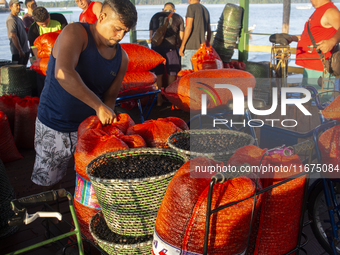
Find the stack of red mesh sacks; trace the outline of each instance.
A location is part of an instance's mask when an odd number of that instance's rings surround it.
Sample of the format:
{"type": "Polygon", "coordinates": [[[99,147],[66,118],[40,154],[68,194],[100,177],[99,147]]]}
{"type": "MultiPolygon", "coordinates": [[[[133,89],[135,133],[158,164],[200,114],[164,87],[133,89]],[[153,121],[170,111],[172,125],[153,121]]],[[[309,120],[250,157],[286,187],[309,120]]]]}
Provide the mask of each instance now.
{"type": "Polygon", "coordinates": [[[22,157],[16,148],[30,149],[34,149],[35,122],[37,114],[37,109],[39,101],[39,98],[35,97],[30,97],[28,96],[22,99],[15,95],[4,95],[0,97],[1,125],[0,158],[4,163],[16,160],[22,158],[22,157]]]}
{"type": "MultiPolygon", "coordinates": [[[[263,194],[260,217],[258,219],[258,226],[254,229],[256,232],[256,239],[251,242],[249,249],[249,254],[256,254],[260,255],[265,254],[271,255],[284,254],[296,247],[297,243],[304,191],[305,177],[300,177],[271,189],[263,194]]],[[[273,155],[264,157],[261,163],[262,167],[272,167],[277,169],[277,172],[271,173],[259,174],[264,189],[265,188],[278,183],[293,175],[297,174],[303,167],[301,160],[297,155],[288,157],[281,155],[273,155]]],[[[253,166],[259,166],[262,156],[265,151],[253,145],[248,145],[237,150],[229,160],[227,165],[236,166],[247,163],[253,166]]]]}
{"type": "Polygon", "coordinates": [[[33,62],[30,68],[37,72],[38,73],[46,76],[46,72],[49,59],[53,46],[57,38],[61,32],[62,30],[46,33],[37,37],[35,41],[34,42],[34,46],[38,49],[38,53],[37,54],[39,58],[33,62]]]}
{"type": "Polygon", "coordinates": [[[92,216],[96,214],[100,209],[94,190],[86,173],[86,166],[96,157],[108,152],[131,148],[152,147],[166,148],[167,138],[173,133],[189,129],[184,121],[175,117],[169,117],[164,119],[152,120],[139,124],[135,124],[131,118],[126,114],[122,113],[117,116],[118,122],[105,126],[101,124],[97,116],[91,116],[82,122],[78,129],[78,139],[75,154],[75,167],[77,172],[76,183],[76,188],[74,198],[74,202],[77,215],[82,231],[89,239],[93,239],[88,229],[89,224],[92,216]]]}
{"type": "MultiPolygon", "coordinates": [[[[318,145],[321,153],[322,159],[321,163],[327,165],[327,171],[321,173],[327,178],[338,178],[338,172],[334,169],[339,169],[340,155],[340,150],[339,146],[340,140],[340,126],[336,126],[327,130],[323,133],[321,135],[318,142],[318,145]]],[[[325,118],[330,119],[336,120],[340,121],[340,95],[334,101],[325,108],[322,112],[325,118]]]]}
{"type": "MultiPolygon", "coordinates": [[[[162,251],[166,250],[171,254],[186,254],[186,250],[191,254],[203,254],[207,203],[209,186],[213,173],[204,170],[208,167],[220,165],[219,166],[223,167],[222,163],[211,159],[201,157],[197,157],[185,163],[177,172],[169,184],[158,212],[155,227],[153,246],[153,254],[163,254],[162,251]],[[203,170],[201,172],[196,168],[203,170]]],[[[218,183],[214,185],[214,190],[212,198],[211,210],[224,205],[242,200],[248,197],[252,197],[224,209],[214,214],[210,219],[208,254],[220,255],[231,254],[243,254],[247,247],[248,235],[250,230],[254,199],[252,196],[255,192],[256,186],[252,180],[244,176],[226,181],[222,184],[218,183]]],[[[259,196],[256,203],[255,210],[255,219],[261,204],[261,197],[259,196]]]]}
{"type": "MultiPolygon", "coordinates": [[[[144,46],[138,44],[126,43],[122,43],[121,46],[127,54],[129,58],[129,62],[127,71],[124,77],[120,91],[118,97],[121,97],[130,95],[134,95],[157,90],[156,82],[157,78],[155,74],[150,72],[151,68],[152,69],[161,63],[165,63],[165,59],[161,55],[154,51],[144,46]]],[[[132,109],[136,105],[135,101],[125,101],[127,102],[122,102],[122,106],[128,109],[132,109]]],[[[149,98],[145,98],[146,101],[149,98]]]]}

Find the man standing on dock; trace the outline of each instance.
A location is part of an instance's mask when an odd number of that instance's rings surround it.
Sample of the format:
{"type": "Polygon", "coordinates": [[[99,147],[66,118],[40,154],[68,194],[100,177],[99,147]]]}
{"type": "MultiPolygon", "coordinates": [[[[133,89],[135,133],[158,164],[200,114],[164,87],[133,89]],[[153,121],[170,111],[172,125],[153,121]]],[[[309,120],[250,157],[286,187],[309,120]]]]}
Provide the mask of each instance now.
{"type": "MultiPolygon", "coordinates": [[[[301,36],[293,36],[293,40],[298,42],[296,57],[296,64],[304,67],[303,80],[303,85],[309,84],[318,87],[318,82],[317,81],[320,76],[323,77],[324,66],[318,54],[314,48],[310,47],[312,44],[308,31],[307,23],[309,23],[310,30],[318,46],[317,49],[321,50],[323,54],[326,54],[326,60],[330,57],[332,49],[340,43],[340,13],[337,7],[329,0],[310,0],[315,10],[306,23],[303,32],[301,36]]],[[[322,85],[324,89],[333,89],[333,83],[323,84],[319,84],[322,85]]],[[[334,80],[335,77],[331,76],[329,73],[325,73],[324,80],[334,80]]],[[[339,90],[338,81],[336,81],[335,88],[338,92],[339,90]]]]}
{"type": "Polygon", "coordinates": [[[98,18],[101,11],[102,5],[102,3],[98,2],[93,2],[89,0],[76,0],[78,7],[82,9],[82,12],[79,17],[79,22],[85,22],[92,23],[96,22],[98,18]]]}
{"type": "MultiPolygon", "coordinates": [[[[177,79],[176,78],[177,73],[181,70],[181,63],[178,51],[178,43],[180,44],[183,38],[184,24],[183,18],[179,15],[175,13],[175,4],[169,2],[164,5],[162,12],[158,12],[151,18],[149,26],[150,40],[157,29],[165,23],[170,13],[174,13],[173,14],[170,18],[168,26],[162,43],[158,46],[152,44],[151,47],[152,49],[161,55],[166,59],[166,71],[168,75],[168,80],[167,84],[170,84],[177,79]]],[[[164,64],[162,63],[156,67],[151,71],[156,74],[157,78],[157,86],[160,90],[163,86],[163,76],[165,73],[164,64]]],[[[160,93],[157,98],[157,105],[161,107],[163,99],[160,93]]]]}
{"type": "Polygon", "coordinates": [[[97,115],[102,124],[106,125],[116,121],[116,116],[114,112],[115,102],[128,66],[128,56],[119,43],[130,29],[136,25],[137,19],[137,11],[134,5],[128,0],[105,0],[98,19],[94,24],[82,23],[73,23],[66,26],[56,41],[50,56],[45,83],[40,99],[36,123],[35,142],[36,157],[32,177],[33,182],[42,186],[47,186],[47,189],[58,188],[58,184],[66,174],[68,162],[72,157],[76,146],[78,125],[89,116],[97,115]]]}
{"type": "MultiPolygon", "coordinates": [[[[63,29],[68,23],[64,15],[59,13],[54,13],[50,14],[45,7],[36,7],[33,12],[33,17],[35,21],[31,26],[28,33],[28,37],[31,49],[36,60],[40,59],[37,54],[38,50],[34,45],[34,41],[41,35],[46,33],[58,31],[63,29]]],[[[44,84],[45,80],[45,76],[41,74],[37,73],[37,96],[40,97],[44,84]]]]}
{"type": "Polygon", "coordinates": [[[16,62],[19,64],[26,66],[29,58],[29,51],[27,33],[25,29],[23,21],[18,17],[20,10],[20,4],[23,4],[17,0],[11,0],[9,3],[9,7],[11,11],[6,21],[7,33],[8,37],[10,41],[10,48],[12,55],[12,62],[16,62]]]}
{"type": "Polygon", "coordinates": [[[201,43],[203,43],[207,41],[210,42],[211,34],[210,21],[210,17],[209,12],[201,3],[200,5],[200,0],[189,0],[189,5],[187,9],[186,18],[186,22],[185,27],[184,34],[181,46],[179,50],[179,55],[183,57],[181,61],[182,65],[182,70],[186,69],[191,70],[193,69],[191,58],[200,47],[201,43]],[[207,32],[207,39],[204,38],[207,32]]]}

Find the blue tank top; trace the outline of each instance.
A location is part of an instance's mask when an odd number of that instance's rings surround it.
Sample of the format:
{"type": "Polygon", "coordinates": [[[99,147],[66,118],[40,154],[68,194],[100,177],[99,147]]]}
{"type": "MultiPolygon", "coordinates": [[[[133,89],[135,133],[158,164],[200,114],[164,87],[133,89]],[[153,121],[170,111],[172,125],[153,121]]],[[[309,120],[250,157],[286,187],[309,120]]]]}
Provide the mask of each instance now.
{"type": "MultiPolygon", "coordinates": [[[[72,132],[77,131],[79,124],[88,117],[96,114],[95,110],[67,92],[59,83],[54,76],[55,64],[56,60],[51,53],[49,60],[44,87],[40,99],[37,116],[43,124],[55,130],[62,132],[72,132]]],[[[122,57],[122,52],[120,44],[117,44],[117,50],[113,59],[109,60],[102,57],[97,49],[92,35],[88,23],[79,23],[83,25],[87,32],[88,36],[88,44],[85,50],[80,55],[78,63],[75,69],[79,74],[86,86],[98,96],[103,101],[103,94],[107,91],[114,80],[120,68],[122,57]]]]}

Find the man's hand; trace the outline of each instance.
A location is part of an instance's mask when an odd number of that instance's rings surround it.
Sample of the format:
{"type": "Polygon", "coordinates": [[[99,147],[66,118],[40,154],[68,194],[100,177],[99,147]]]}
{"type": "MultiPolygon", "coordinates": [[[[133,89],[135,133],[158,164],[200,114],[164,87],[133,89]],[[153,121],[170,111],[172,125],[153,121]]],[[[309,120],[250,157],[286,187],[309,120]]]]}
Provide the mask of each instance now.
{"type": "Polygon", "coordinates": [[[332,38],[329,39],[320,41],[318,44],[317,49],[321,50],[324,54],[332,50],[336,43],[336,42],[337,41],[332,38]]]}
{"type": "Polygon", "coordinates": [[[98,109],[96,113],[103,126],[104,125],[109,125],[109,124],[117,122],[116,114],[115,114],[113,110],[104,104],[102,104],[98,109]]]}
{"type": "Polygon", "coordinates": [[[182,57],[184,57],[184,45],[183,47],[181,46],[179,50],[179,55],[182,57]]]}
{"type": "Polygon", "coordinates": [[[25,56],[25,54],[21,48],[19,51],[19,56],[20,58],[24,58],[25,56]]]}

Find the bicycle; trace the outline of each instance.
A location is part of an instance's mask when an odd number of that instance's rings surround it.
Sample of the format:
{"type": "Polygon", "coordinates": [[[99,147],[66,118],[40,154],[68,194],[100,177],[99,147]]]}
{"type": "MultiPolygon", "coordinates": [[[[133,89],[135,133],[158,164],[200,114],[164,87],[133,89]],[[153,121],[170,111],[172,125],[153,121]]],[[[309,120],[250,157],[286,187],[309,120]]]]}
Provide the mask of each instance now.
{"type": "MultiPolygon", "coordinates": [[[[37,248],[57,241],[74,235],[76,236],[76,243],[78,250],[79,255],[84,255],[84,251],[80,229],[73,204],[73,198],[71,194],[64,189],[60,189],[55,191],[54,190],[41,193],[18,199],[11,200],[11,207],[15,214],[15,216],[9,219],[8,222],[9,226],[21,225],[25,224],[29,224],[39,218],[57,218],[59,221],[62,220],[62,215],[58,212],[49,212],[43,211],[32,214],[28,214],[27,208],[44,204],[50,202],[54,202],[61,198],[65,197],[68,199],[69,207],[74,225],[74,229],[67,233],[62,234],[24,248],[19,250],[8,253],[7,255],[18,254],[32,250],[37,248]]],[[[68,246],[63,248],[63,254],[65,254],[65,250],[68,246]]]]}

